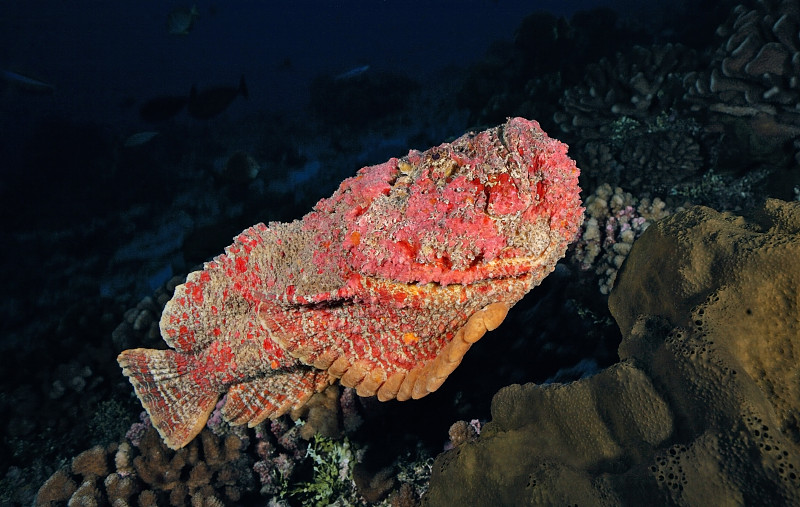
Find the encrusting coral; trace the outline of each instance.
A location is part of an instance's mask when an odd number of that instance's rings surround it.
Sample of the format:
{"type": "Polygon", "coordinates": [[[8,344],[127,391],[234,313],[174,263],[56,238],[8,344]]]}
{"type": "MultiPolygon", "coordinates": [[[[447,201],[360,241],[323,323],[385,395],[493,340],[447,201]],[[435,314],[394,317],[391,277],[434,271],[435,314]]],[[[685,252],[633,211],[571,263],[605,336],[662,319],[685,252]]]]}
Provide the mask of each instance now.
{"type": "Polygon", "coordinates": [[[182,448],[201,431],[223,393],[226,398],[220,414],[229,424],[253,426],[297,408],[337,379],[363,396],[377,395],[380,400],[419,398],[439,388],[473,343],[502,322],[509,308],[552,271],[582,222],[577,167],[566,154],[567,146],[547,136],[536,122],[514,117],[499,127],[465,135],[452,142],[360,170],[357,175],[344,181],[330,199],[323,199],[302,220],[249,227],[219,256],[176,288],[161,317],[161,334],[172,350],[125,350],[117,359],[169,448],[182,448]]]}
{"type": "Polygon", "coordinates": [[[492,401],[492,419],[475,439],[437,457],[424,505],[650,505],[798,505],[800,498],[800,387],[797,383],[800,328],[800,203],[769,199],[744,217],[695,206],[652,224],[634,245],[609,298],[609,307],[624,336],[619,351],[621,362],[593,376],[568,384],[514,385],[501,389],[492,401]]]}
{"type": "Polygon", "coordinates": [[[751,379],[763,394],[777,423],[774,431],[800,447],[800,387],[797,383],[800,324],[800,294],[797,290],[800,265],[797,254],[800,249],[800,203],[768,199],[763,206],[742,217],[729,213],[717,213],[708,208],[694,207],[658,223],[654,232],[643,237],[636,257],[632,255],[619,280],[624,289],[610,297],[609,306],[623,333],[632,333],[642,315],[657,316],[684,328],[671,334],[667,345],[687,351],[695,345],[706,346],[707,350],[693,353],[703,355],[723,350],[735,360],[738,375],[751,379]],[[655,294],[672,294],[669,302],[656,299],[655,294]],[[668,276],[673,271],[681,276],[668,276]]]}

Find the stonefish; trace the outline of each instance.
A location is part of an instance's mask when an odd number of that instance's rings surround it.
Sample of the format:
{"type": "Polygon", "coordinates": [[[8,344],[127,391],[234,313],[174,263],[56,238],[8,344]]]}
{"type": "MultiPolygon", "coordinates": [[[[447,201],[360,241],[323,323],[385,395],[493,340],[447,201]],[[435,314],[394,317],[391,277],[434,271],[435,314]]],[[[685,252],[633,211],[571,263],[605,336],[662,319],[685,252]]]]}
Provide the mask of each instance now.
{"type": "Polygon", "coordinates": [[[332,197],[320,200],[309,214],[291,223],[258,224],[243,231],[224,252],[188,276],[165,307],[160,322],[161,333],[170,350],[133,349],[122,352],[117,359],[166,444],[175,450],[187,444],[201,431],[222,394],[227,396],[220,413],[230,424],[252,426],[303,405],[311,395],[338,380],[362,396],[376,395],[381,400],[419,398],[437,389],[458,364],[471,345],[502,322],[510,308],[552,271],[576,234],[583,217],[576,164],[567,155],[567,145],[548,137],[536,122],[516,117],[497,127],[465,135],[452,142],[359,170],[355,176],[344,180],[332,197]]]}

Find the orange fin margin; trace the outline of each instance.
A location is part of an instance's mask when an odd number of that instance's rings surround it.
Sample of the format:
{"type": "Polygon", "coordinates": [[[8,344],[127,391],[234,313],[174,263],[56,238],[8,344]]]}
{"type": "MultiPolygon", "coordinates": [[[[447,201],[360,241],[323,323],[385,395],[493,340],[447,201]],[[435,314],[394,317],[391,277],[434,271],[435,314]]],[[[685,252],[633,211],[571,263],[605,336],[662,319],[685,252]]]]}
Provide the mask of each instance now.
{"type": "Polygon", "coordinates": [[[179,449],[189,443],[204,427],[219,398],[219,393],[197,385],[189,374],[191,362],[187,356],[173,350],[155,350],[138,348],[124,351],[116,358],[124,373],[128,377],[137,395],[150,417],[153,426],[157,429],[167,446],[173,449],[179,449]]]}

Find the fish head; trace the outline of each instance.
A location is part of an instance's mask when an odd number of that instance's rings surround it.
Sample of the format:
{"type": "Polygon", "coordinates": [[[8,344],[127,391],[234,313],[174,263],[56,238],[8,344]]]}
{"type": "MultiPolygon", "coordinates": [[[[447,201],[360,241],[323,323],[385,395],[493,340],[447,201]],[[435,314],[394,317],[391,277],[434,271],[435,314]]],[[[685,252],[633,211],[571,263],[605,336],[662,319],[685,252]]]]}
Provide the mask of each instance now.
{"type": "Polygon", "coordinates": [[[360,196],[360,202],[349,202],[349,218],[344,225],[344,243],[350,271],[404,283],[470,284],[495,278],[518,277],[533,273],[538,281],[549,273],[575,237],[583,215],[579,194],[577,166],[566,154],[566,145],[547,136],[535,121],[515,118],[498,127],[476,134],[467,134],[456,140],[422,152],[412,151],[405,157],[363,170],[359,175],[344,182],[340,200],[350,193],[360,196]]]}

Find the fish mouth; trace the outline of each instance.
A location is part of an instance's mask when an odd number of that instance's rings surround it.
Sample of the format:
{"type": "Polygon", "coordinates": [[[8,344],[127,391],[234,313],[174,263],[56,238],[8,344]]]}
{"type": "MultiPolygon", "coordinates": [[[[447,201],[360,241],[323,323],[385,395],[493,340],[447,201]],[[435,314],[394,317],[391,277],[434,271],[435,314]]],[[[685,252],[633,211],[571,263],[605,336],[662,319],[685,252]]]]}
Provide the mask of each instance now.
{"type": "Polygon", "coordinates": [[[479,269],[483,276],[482,279],[488,282],[511,278],[519,278],[528,276],[540,269],[541,267],[549,265],[549,249],[538,256],[506,258],[502,259],[495,259],[482,265],[479,269]]]}
{"type": "Polygon", "coordinates": [[[497,258],[487,262],[475,263],[465,269],[454,269],[446,270],[434,265],[423,265],[431,269],[422,276],[418,273],[410,273],[407,278],[396,280],[396,284],[423,287],[430,287],[473,286],[485,284],[501,283],[505,281],[521,279],[532,276],[539,276],[543,268],[547,268],[552,261],[553,249],[551,245],[539,255],[531,256],[521,256],[505,258],[497,258]]]}

